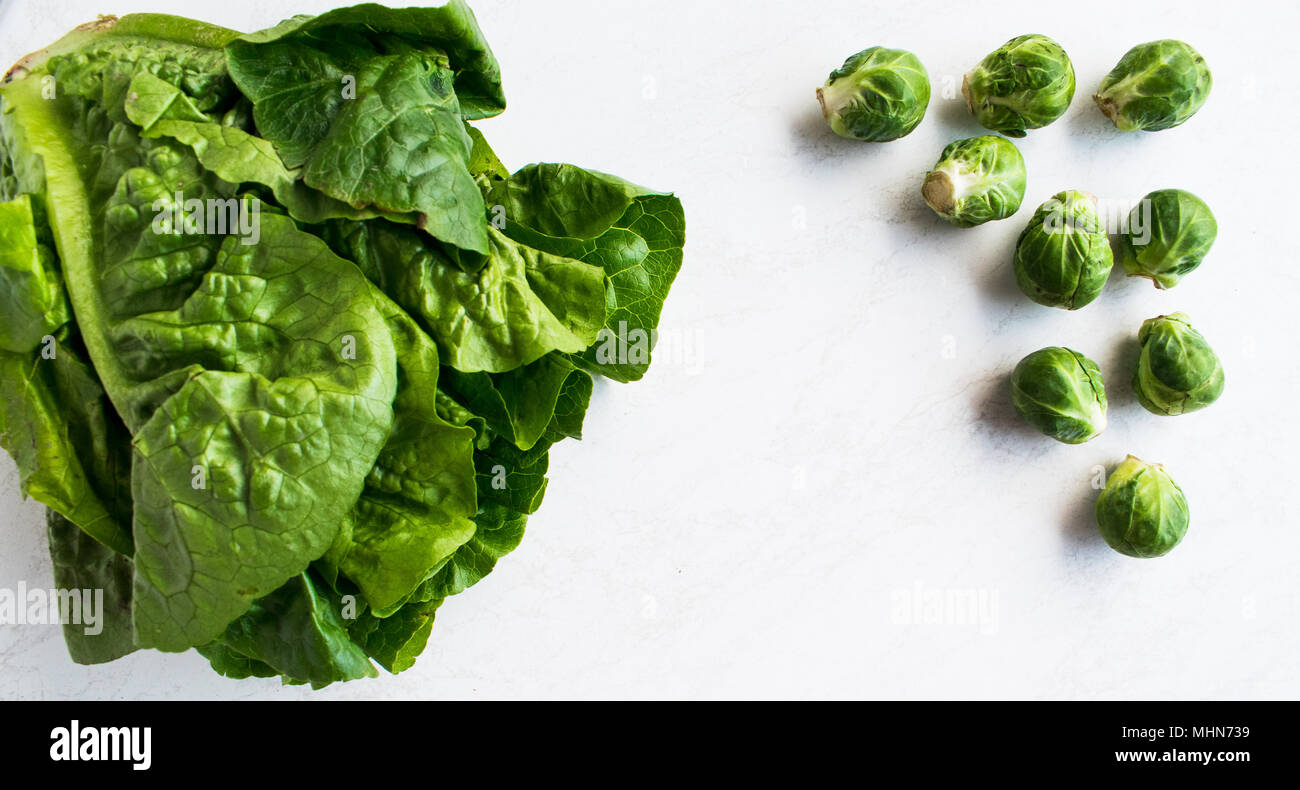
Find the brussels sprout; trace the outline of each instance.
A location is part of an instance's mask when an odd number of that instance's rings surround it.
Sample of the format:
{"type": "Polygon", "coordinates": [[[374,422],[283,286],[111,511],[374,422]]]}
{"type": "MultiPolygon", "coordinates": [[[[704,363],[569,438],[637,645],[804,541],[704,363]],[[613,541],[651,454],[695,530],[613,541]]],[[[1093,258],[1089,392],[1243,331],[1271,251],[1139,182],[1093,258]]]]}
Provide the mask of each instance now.
{"type": "Polygon", "coordinates": [[[1018,240],[1014,258],[1014,268],[1017,284],[1028,297],[1039,304],[1073,310],[1086,306],[1099,295],[1107,280],[1113,264],[1113,256],[1103,221],[1096,211],[1096,197],[1082,192],[1070,190],[1059,193],[1039,207],[1018,240]]]}
{"type": "Polygon", "coordinates": [[[1105,488],[1097,499],[1095,513],[1101,535],[1114,550],[1129,556],[1143,558],[1158,557],[1168,553],[1182,540],[1189,526],[1189,511],[1186,497],[1161,464],[1148,464],[1130,455],[1110,474],[1105,488]]]}
{"type": "Polygon", "coordinates": [[[1075,92],[1075,73],[1064,48],[1044,35],[1032,34],[1015,37],[984,58],[963,80],[962,91],[969,109],[982,126],[1011,137],[1020,138],[1025,136],[1026,130],[1044,127],[1060,117],[1068,108],[1075,92]]]}
{"type": "Polygon", "coordinates": [[[1212,77],[1204,58],[1189,45],[1178,40],[1159,40],[1138,45],[1127,52],[1112,71],[1103,79],[1094,99],[1104,114],[1122,131],[1146,130],[1155,131],[1176,127],[1189,119],[1204,105],[1212,86],[1212,77]]]}
{"type": "Polygon", "coordinates": [[[927,204],[944,219],[957,227],[971,227],[993,220],[999,220],[1011,216],[1019,209],[1025,191],[1026,175],[1024,160],[1015,145],[1002,137],[983,136],[955,141],[944,149],[933,170],[928,172],[921,192],[927,204]]]}
{"type": "Polygon", "coordinates": [[[1147,194],[1129,215],[1128,226],[1121,235],[1120,241],[1122,265],[1129,276],[1148,277],[1160,289],[1172,288],[1186,275],[1199,266],[1217,237],[1217,222],[1209,207],[1197,196],[1183,190],[1165,189],[1147,194]]]}
{"type": "Polygon", "coordinates": [[[1139,334],[1141,349],[1138,366],[1133,379],[1133,386],[1139,401],[1145,408],[1155,414],[1172,416],[1196,411],[1213,403],[1222,393],[1225,381],[1223,369],[1218,358],[1203,336],[1191,326],[1189,317],[1181,312],[1146,320],[1142,325],[1139,334]]]}
{"type": "Polygon", "coordinates": [[[1106,427],[1107,400],[1100,370],[1094,362],[1078,352],[1063,347],[1048,347],[1032,353],[1019,362],[1012,374],[1012,400],[1017,412],[1027,421],[1046,435],[1068,444],[1080,444],[1100,434],[1106,427]]]}
{"type": "Polygon", "coordinates": [[[816,90],[823,114],[834,132],[843,137],[875,142],[891,141],[907,135],[919,125],[924,117],[930,98],[930,82],[925,68],[915,55],[907,51],[876,46],[849,57],[840,68],[832,72],[824,86],[816,90]]]}

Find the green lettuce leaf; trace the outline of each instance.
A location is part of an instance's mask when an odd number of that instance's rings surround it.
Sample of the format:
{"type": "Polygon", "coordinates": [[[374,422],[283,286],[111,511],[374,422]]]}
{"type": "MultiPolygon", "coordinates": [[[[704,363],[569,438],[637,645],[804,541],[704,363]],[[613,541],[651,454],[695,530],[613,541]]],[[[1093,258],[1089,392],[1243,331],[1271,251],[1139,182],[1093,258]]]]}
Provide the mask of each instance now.
{"type": "Polygon", "coordinates": [[[0,203],[0,313],[6,317],[0,324],[0,351],[23,353],[35,349],[44,339],[72,319],[64,293],[53,250],[38,241],[30,194],[23,194],[7,202],[0,203]]]}
{"type": "Polygon", "coordinates": [[[38,352],[25,355],[0,352],[0,442],[17,463],[22,491],[68,519],[100,544],[129,558],[134,551],[130,531],[131,505],[129,488],[130,436],[107,403],[97,378],[68,342],[66,333],[61,333],[65,341],[54,346],[51,359],[38,352]]]}
{"type": "Polygon", "coordinates": [[[413,604],[422,601],[438,601],[461,592],[480,581],[493,570],[500,559],[517,548],[522,541],[528,516],[495,503],[488,503],[476,518],[476,530],[473,538],[457,550],[447,563],[428,579],[413,598],[413,604]]]}
{"type": "Polygon", "coordinates": [[[531,448],[544,434],[551,424],[561,392],[571,377],[589,378],[588,374],[579,370],[563,354],[551,353],[532,363],[503,373],[463,373],[450,368],[444,387],[472,412],[483,417],[488,427],[524,450],[531,448]]]}
{"type": "Polygon", "coordinates": [[[394,402],[394,427],[367,478],[360,497],[324,562],[338,569],[359,588],[372,610],[387,614],[400,604],[425,578],[473,535],[477,506],[473,459],[475,430],[446,421],[437,413],[438,347],[396,306],[378,294],[396,345],[399,387],[394,402]]]}
{"type": "Polygon", "coordinates": [[[455,88],[466,120],[476,120],[500,114],[506,107],[499,66],[469,6],[462,0],[450,0],[442,3],[429,3],[421,7],[394,9],[371,3],[335,9],[315,17],[302,15],[291,18],[271,28],[239,37],[240,41],[254,45],[267,44],[295,37],[299,39],[322,39],[350,37],[365,49],[428,49],[445,53],[455,73],[455,88]]]}
{"type": "Polygon", "coordinates": [[[264,665],[287,678],[319,688],[334,682],[378,676],[364,651],[349,638],[346,622],[341,615],[342,605],[326,586],[315,581],[310,574],[300,574],[271,594],[257,600],[247,612],[229,625],[220,641],[222,646],[202,651],[217,668],[259,676],[264,665]]]}
{"type": "Polygon", "coordinates": [[[315,223],[334,218],[366,219],[383,216],[393,221],[413,223],[419,218],[412,214],[402,214],[355,207],[309,187],[300,179],[301,171],[289,169],[281,160],[272,144],[237,127],[210,118],[199,110],[190,98],[176,87],[146,71],[135,74],[131,81],[125,106],[127,118],[141,129],[144,138],[168,137],[191,147],[203,167],[225,181],[235,184],[260,184],[270,189],[275,199],[294,218],[307,223],[315,223]]]}
{"type": "Polygon", "coordinates": [[[350,636],[366,653],[388,671],[395,674],[410,668],[425,647],[433,625],[436,611],[443,601],[439,598],[434,600],[410,602],[400,607],[391,616],[380,618],[367,611],[348,624],[350,636]]]}
{"type": "Polygon", "coordinates": [[[219,198],[229,193],[217,177],[202,171],[190,149],[158,140],[147,146],[122,123],[107,128],[107,142],[133,140],[140,159],[100,157],[85,170],[76,153],[86,142],[74,135],[76,117],[89,117],[75,101],[42,98],[37,80],[18,80],[1,88],[6,110],[45,164],[47,204],[72,305],[88,352],[107,394],[134,434],[135,635],[140,645],[179,650],[208,642],[258,598],[300,572],[330,546],[391,428],[396,368],[391,334],[360,273],[286,218],[267,213],[260,215],[260,243],[248,246],[238,236],[156,233],[159,206],[177,211],[180,200],[219,198]],[[114,180],[107,165],[126,165],[114,180]]]}
{"type": "Polygon", "coordinates": [[[130,464],[124,429],[107,405],[97,378],[76,350],[76,339],[54,252],[39,240],[49,236],[48,227],[37,228],[30,195],[24,194],[0,206],[0,299],[5,300],[7,320],[0,332],[0,443],[16,461],[22,491],[66,517],[103,545],[129,557],[133,546],[127,526],[130,516],[130,495],[124,481],[130,464]]]}
{"type": "Polygon", "coordinates": [[[548,486],[549,449],[581,434],[596,372],[627,381],[644,373],[662,302],[682,259],[682,214],[677,199],[604,174],[564,165],[533,165],[511,175],[471,121],[504,109],[498,66],[467,5],[453,0],[421,9],[355,5],[248,35],[164,14],[103,17],[20,61],[0,85],[0,418],[0,442],[15,459],[23,492],[45,503],[56,585],[105,591],[104,631],[65,628],[69,652],[79,663],[109,661],[139,647],[198,651],[223,675],[321,686],[410,667],[426,645],[440,604],[481,580],[519,543],[548,486]]]}
{"type": "Polygon", "coordinates": [[[679,200],[671,195],[650,191],[612,176],[567,165],[546,164],[527,166],[489,189],[488,204],[503,206],[506,219],[505,233],[519,243],[538,250],[600,266],[606,275],[606,318],[598,340],[575,360],[589,370],[619,381],[639,380],[648,368],[664,300],[680,268],[684,243],[684,214],[679,200]]]}
{"type": "Polygon", "coordinates": [[[475,89],[500,93],[495,63],[467,6],[455,1],[436,8],[395,10],[361,6],[312,18],[299,18],[231,43],[227,48],[229,72],[243,93],[252,100],[258,132],[275,144],[286,165],[301,169],[305,184],[359,209],[371,207],[390,212],[419,214],[419,225],[436,238],[467,253],[467,268],[475,269],[489,250],[482,196],[467,168],[472,145],[462,120],[481,116],[492,104],[477,104],[475,89]]]}
{"type": "Polygon", "coordinates": [[[94,539],[74,523],[53,510],[47,510],[47,537],[53,566],[55,588],[64,591],[90,591],[94,597],[92,606],[99,606],[99,621],[90,628],[83,613],[80,618],[74,618],[72,612],[62,611],[63,632],[70,657],[79,664],[94,664],[112,661],[135,650],[131,617],[133,567],[129,557],[117,552],[94,539]]]}
{"type": "Polygon", "coordinates": [[[213,670],[224,677],[232,679],[267,678],[279,676],[280,672],[266,663],[240,653],[223,642],[218,641],[195,647],[196,651],[208,660],[213,670]]]}
{"type": "Polygon", "coordinates": [[[391,298],[413,316],[438,344],[443,363],[463,372],[505,372],[533,362],[553,351],[579,353],[594,343],[605,319],[603,271],[598,267],[517,244],[496,229],[488,227],[491,249],[486,265],[474,274],[463,271],[413,229],[382,222],[335,223],[330,232],[335,249],[360,267],[391,298]]]}

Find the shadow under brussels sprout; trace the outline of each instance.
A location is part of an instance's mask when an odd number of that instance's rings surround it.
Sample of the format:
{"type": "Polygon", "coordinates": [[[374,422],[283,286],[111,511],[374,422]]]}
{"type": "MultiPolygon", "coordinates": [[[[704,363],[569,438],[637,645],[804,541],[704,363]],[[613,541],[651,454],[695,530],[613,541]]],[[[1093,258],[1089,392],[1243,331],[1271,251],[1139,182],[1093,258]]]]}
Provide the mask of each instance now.
{"type": "MultiPolygon", "coordinates": [[[[1042,441],[1045,437],[1017,414],[1012,404],[1010,367],[972,387],[971,403],[980,434],[997,442],[999,446],[1016,445],[1022,452],[1022,461],[1032,461],[1055,452],[1069,452],[1072,447],[1049,441],[1042,441]]],[[[1054,520],[1073,553],[1080,552],[1105,556],[1113,553],[1098,531],[1094,513],[1096,499],[1100,491],[1092,487],[1088,466],[1082,466],[1071,474],[1078,474],[1078,486],[1067,486],[1075,494],[1063,503],[1057,518],[1046,517],[1042,526],[1049,527],[1054,520]]],[[[1130,392],[1127,398],[1137,408],[1136,400],[1130,392]]]]}
{"type": "Polygon", "coordinates": [[[1112,551],[1098,532],[1095,514],[1095,501],[1100,492],[1092,488],[1089,477],[1081,477],[1082,482],[1079,495],[1073,498],[1063,507],[1060,519],[1060,524],[1064,537],[1078,550],[1093,550],[1099,555],[1105,555],[1112,551]]]}
{"type": "Polygon", "coordinates": [[[1013,310],[1019,309],[1022,305],[1035,306],[1020,290],[1016,283],[1013,268],[1013,263],[1009,255],[1003,260],[999,260],[987,268],[980,280],[981,291],[986,297],[1000,305],[1013,310]]]}
{"type": "Polygon", "coordinates": [[[1096,143],[1103,140],[1108,147],[1122,140],[1140,141],[1149,136],[1135,135],[1119,131],[1098,109],[1089,97],[1086,106],[1077,95],[1070,109],[1056,122],[1068,124],[1075,134],[1065,134],[1064,139],[1067,144],[1078,145],[1081,141],[1090,154],[1095,154],[1096,143]]]}
{"type": "Polygon", "coordinates": [[[1141,351],[1141,347],[1136,332],[1125,334],[1116,342],[1107,358],[1107,365],[1102,369],[1113,371],[1108,381],[1107,392],[1112,413],[1121,408],[1126,414],[1132,414],[1135,419],[1147,413],[1141,406],[1131,384],[1132,373],[1136,370],[1141,351]]]}
{"type": "Polygon", "coordinates": [[[810,96],[810,104],[806,110],[795,114],[789,128],[799,151],[811,151],[817,154],[860,157],[886,145],[866,142],[839,136],[832,130],[823,116],[814,96],[810,96]]]}
{"type": "MultiPolygon", "coordinates": [[[[874,158],[895,157],[907,138],[880,143],[841,137],[834,132],[823,117],[815,97],[810,95],[807,105],[793,116],[788,126],[794,154],[810,173],[828,172],[846,178],[846,166],[863,168],[862,173],[869,173],[874,158]]],[[[943,222],[931,223],[935,215],[922,199],[916,178],[910,176],[906,181],[892,184],[875,183],[873,189],[864,193],[863,197],[873,202],[872,209],[882,209],[886,217],[884,231],[913,244],[918,238],[918,227],[933,229],[939,225],[958,236],[962,230],[943,222]]],[[[919,163],[918,169],[923,175],[925,165],[919,163]]],[[[810,215],[808,224],[813,225],[817,222],[810,215]]],[[[923,124],[931,121],[928,114],[923,124]]]]}
{"type": "Polygon", "coordinates": [[[1017,413],[1013,405],[1011,373],[1015,363],[971,388],[973,395],[971,402],[981,426],[991,429],[991,434],[1007,443],[1017,442],[1025,444],[1033,450],[1024,457],[1037,457],[1056,449],[1057,443],[1037,441],[1045,437],[1017,413]]]}
{"type": "Polygon", "coordinates": [[[932,94],[930,109],[925,121],[930,121],[933,116],[936,123],[942,124],[950,133],[954,140],[982,135],[991,133],[975,120],[960,94],[951,99],[936,95],[932,94]]]}

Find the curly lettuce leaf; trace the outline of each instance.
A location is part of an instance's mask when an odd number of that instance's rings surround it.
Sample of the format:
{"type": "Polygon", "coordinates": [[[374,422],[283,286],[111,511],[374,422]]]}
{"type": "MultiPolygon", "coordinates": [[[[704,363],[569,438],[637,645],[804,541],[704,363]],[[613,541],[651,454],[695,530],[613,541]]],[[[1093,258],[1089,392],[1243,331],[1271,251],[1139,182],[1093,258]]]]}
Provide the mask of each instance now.
{"type": "MultiPolygon", "coordinates": [[[[70,656],[78,664],[97,664],[114,660],[135,651],[131,618],[133,568],[130,558],[92,538],[76,524],[53,510],[47,510],[47,536],[54,573],[55,589],[82,592],[81,612],[61,610],[64,637],[70,656]],[[92,624],[87,621],[84,607],[88,603],[99,608],[98,621],[92,624]],[[89,593],[93,596],[88,602],[83,593],[89,593]]],[[[74,605],[65,598],[59,603],[74,605]]]]}
{"type": "Polygon", "coordinates": [[[50,546],[60,584],[103,587],[114,601],[101,635],[64,634],[76,661],[108,661],[137,647],[196,648],[227,677],[268,677],[317,686],[376,674],[370,661],[400,673],[424,650],[440,603],[479,581],[518,543],[546,491],[549,447],[580,435],[596,372],[629,381],[649,360],[600,356],[610,333],[652,332],[681,255],[681,211],[676,199],[603,174],[562,165],[534,165],[511,176],[470,121],[504,108],[497,65],[467,7],[457,0],[428,8],[393,10],[370,4],[294,19],[250,36],[162,14],[103,18],[22,61],[0,89],[0,307],[16,319],[0,329],[0,440],[17,460],[24,491],[50,505],[50,546]],[[194,201],[234,209],[243,198],[265,198],[253,239],[178,218],[194,201]]]}
{"type": "Polygon", "coordinates": [[[461,372],[505,372],[533,362],[553,351],[579,353],[594,343],[605,318],[603,272],[599,267],[518,244],[493,228],[488,228],[491,250],[486,265],[474,274],[460,269],[414,229],[381,222],[354,223],[344,221],[331,228],[336,251],[354,261],[391,298],[413,316],[438,344],[443,362],[461,372]]]}
{"type": "Polygon", "coordinates": [[[208,660],[213,670],[222,676],[232,679],[267,678],[279,676],[280,672],[264,662],[245,655],[222,642],[218,641],[195,647],[196,651],[208,660]]]}
{"type": "Polygon", "coordinates": [[[328,549],[390,432],[396,375],[392,339],[363,278],[329,253],[318,239],[295,230],[289,220],[271,215],[262,218],[263,242],[246,252],[235,238],[227,240],[200,288],[178,310],[137,316],[122,322],[114,335],[119,352],[132,371],[189,369],[188,378],[135,433],[134,485],[136,506],[137,629],[142,641],[177,647],[208,641],[216,624],[238,615],[249,600],[280,584],[328,549]],[[208,486],[193,485],[194,468],[206,470],[208,486]]]}
{"type": "Polygon", "coordinates": [[[522,541],[529,512],[540,505],[546,482],[545,474],[550,445],[568,437],[580,438],[582,421],[592,392],[592,379],[580,373],[566,377],[544,436],[527,451],[518,451],[511,443],[501,440],[475,453],[475,463],[484,471],[477,478],[481,508],[474,518],[474,534],[424,580],[422,584],[388,612],[364,612],[349,628],[354,640],[361,644],[368,654],[390,672],[399,672],[411,667],[430,636],[436,609],[448,598],[481,581],[505,555],[516,549],[522,541]]]}
{"type": "Polygon", "coordinates": [[[389,616],[381,618],[369,612],[363,613],[348,625],[350,636],[366,653],[388,671],[395,674],[410,668],[425,647],[433,626],[436,611],[443,601],[439,598],[427,601],[414,601],[401,606],[389,616]]]}
{"type": "Polygon", "coordinates": [[[413,48],[444,52],[455,74],[455,88],[466,120],[476,120],[500,114],[506,107],[499,66],[469,6],[462,0],[449,0],[418,7],[395,9],[372,3],[339,8],[317,16],[298,15],[268,29],[238,37],[240,41],[255,45],[277,42],[290,38],[309,39],[324,39],[348,36],[365,49],[413,48]]]}
{"type": "Polygon", "coordinates": [[[598,342],[578,355],[577,362],[592,371],[621,382],[639,380],[647,370],[663,304],[683,261],[684,215],[680,201],[671,195],[650,191],[606,174],[562,164],[528,165],[489,189],[488,204],[504,206],[507,236],[531,248],[600,266],[606,275],[606,317],[598,342]]]}
{"type": "Polygon", "coordinates": [[[80,116],[93,129],[83,106],[72,100],[48,101],[39,92],[39,81],[26,78],[0,88],[6,107],[46,166],[46,201],[68,289],[87,350],[107,394],[133,433],[135,452],[132,475],[136,637],[140,645],[176,651],[207,643],[255,600],[301,572],[330,546],[391,429],[396,366],[391,335],[362,274],[284,216],[260,215],[260,243],[248,246],[236,236],[158,233],[153,225],[161,207],[176,209],[177,200],[220,198],[229,193],[217,177],[202,170],[189,148],[159,140],[147,145],[122,124],[107,125],[104,142],[135,139],[139,157],[99,158],[92,172],[77,155],[87,141],[73,135],[80,116]]]}
{"type": "Polygon", "coordinates": [[[462,373],[450,368],[444,387],[472,412],[484,418],[488,427],[525,451],[534,446],[551,424],[561,392],[571,377],[590,377],[579,370],[563,354],[551,353],[532,363],[503,373],[462,373]]]}
{"type": "Polygon", "coordinates": [[[38,241],[31,196],[24,194],[0,204],[0,313],[6,317],[0,324],[0,351],[23,353],[36,348],[42,340],[71,320],[71,313],[66,300],[53,251],[45,244],[38,241]]]}
{"type": "Polygon", "coordinates": [[[312,18],[299,18],[230,43],[226,50],[231,77],[253,104],[258,132],[273,143],[287,166],[301,169],[305,184],[358,209],[372,207],[387,212],[418,214],[420,228],[467,255],[455,257],[474,270],[489,251],[483,199],[467,167],[473,144],[462,123],[466,117],[479,117],[491,105],[476,105],[476,87],[500,91],[495,60],[480,36],[471,12],[458,1],[436,8],[394,10],[361,6],[312,18]],[[462,88],[469,108],[462,108],[462,88]]]}
{"type": "Polygon", "coordinates": [[[320,688],[334,682],[378,676],[363,649],[350,639],[347,624],[342,615],[342,604],[325,585],[318,583],[309,572],[297,576],[272,593],[257,600],[247,612],[229,625],[218,644],[200,650],[220,672],[262,677],[266,666],[290,680],[320,688]]]}
{"type": "Polygon", "coordinates": [[[417,216],[355,207],[309,187],[301,179],[300,171],[287,168],[270,142],[234,126],[214,120],[199,110],[192,100],[176,87],[148,72],[139,72],[132,78],[125,106],[126,117],[139,128],[143,138],[169,137],[191,147],[203,167],[225,181],[234,184],[259,184],[270,189],[275,199],[292,217],[303,222],[316,223],[335,218],[366,219],[383,216],[391,221],[413,223],[417,221],[417,216]]]}
{"type": "Polygon", "coordinates": [[[473,461],[475,430],[443,420],[437,410],[438,348],[401,309],[378,294],[376,300],[382,300],[396,346],[399,387],[394,401],[395,425],[368,476],[360,497],[325,560],[357,586],[374,612],[390,613],[434,570],[473,535],[477,503],[473,461]]]}
{"type": "Polygon", "coordinates": [[[517,548],[521,544],[528,516],[498,504],[489,504],[476,516],[476,530],[473,538],[457,550],[447,563],[428,579],[414,598],[414,602],[424,599],[438,601],[459,593],[479,582],[493,570],[500,559],[517,548]]]}
{"type": "Polygon", "coordinates": [[[131,510],[129,487],[130,449],[128,434],[107,402],[93,373],[66,343],[54,347],[52,359],[37,352],[27,355],[0,352],[0,442],[17,464],[22,491],[72,522],[97,542],[128,558],[134,551],[129,529],[131,510]]]}
{"type": "Polygon", "coordinates": [[[104,394],[94,373],[76,351],[70,313],[54,253],[38,240],[48,235],[48,228],[37,229],[29,194],[0,205],[0,297],[7,301],[5,326],[0,331],[0,441],[16,462],[22,491],[66,517],[106,547],[128,556],[133,552],[128,528],[130,509],[129,494],[123,482],[129,462],[124,429],[105,402],[104,394]]]}
{"type": "Polygon", "coordinates": [[[436,612],[446,598],[459,593],[481,580],[491,572],[500,558],[517,548],[522,540],[527,517],[498,505],[489,505],[475,517],[475,535],[463,545],[400,606],[387,617],[379,617],[370,612],[363,613],[348,625],[351,637],[376,661],[389,672],[398,673],[410,668],[424,649],[433,627],[436,612]]]}

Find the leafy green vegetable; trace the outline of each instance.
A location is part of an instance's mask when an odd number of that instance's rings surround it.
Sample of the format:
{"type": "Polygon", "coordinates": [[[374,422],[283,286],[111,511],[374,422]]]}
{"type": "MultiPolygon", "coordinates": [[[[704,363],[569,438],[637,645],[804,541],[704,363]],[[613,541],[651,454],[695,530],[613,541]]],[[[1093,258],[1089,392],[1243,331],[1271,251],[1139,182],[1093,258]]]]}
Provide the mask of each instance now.
{"type": "Polygon", "coordinates": [[[80,662],[107,661],[140,647],[198,651],[227,678],[280,676],[285,683],[322,685],[409,668],[427,643],[439,605],[484,578],[520,541],[546,490],[551,445],[580,436],[596,373],[626,382],[644,375],[665,297],[682,262],[684,215],[675,197],[567,164],[532,165],[511,175],[470,121],[500,113],[505,105],[497,63],[467,5],[454,0],[426,8],[351,6],[247,35],[174,16],[102,17],[18,64],[0,87],[0,302],[8,318],[0,333],[0,442],[16,460],[23,491],[48,506],[50,552],[60,586],[104,589],[107,611],[101,634],[66,631],[70,654],[80,662]],[[51,97],[42,90],[48,76],[60,87],[51,97]]]}
{"type": "Polygon", "coordinates": [[[1113,267],[1113,255],[1103,220],[1096,211],[1096,197],[1083,192],[1068,190],[1057,194],[1039,207],[1018,239],[1014,257],[1014,271],[1017,283],[1024,294],[1039,304],[1073,310],[1086,306],[1099,296],[1113,267]]]}
{"type": "Polygon", "coordinates": [[[684,217],[680,202],[674,197],[642,188],[608,175],[563,164],[544,164],[525,167],[491,189],[489,201],[505,208],[506,234],[515,240],[541,250],[601,267],[604,271],[606,316],[595,344],[584,351],[575,361],[584,368],[618,381],[638,381],[648,368],[663,303],[683,261],[684,217]]]}
{"type": "Polygon", "coordinates": [[[442,602],[441,597],[428,601],[415,601],[402,606],[391,616],[383,618],[364,613],[349,624],[349,638],[362,647],[366,653],[389,672],[398,673],[410,668],[425,647],[433,626],[435,612],[442,602]]]}
{"type": "Polygon", "coordinates": [[[1107,423],[1107,400],[1102,376],[1096,363],[1081,353],[1062,347],[1048,347],[1032,353],[1018,363],[1011,376],[1013,405],[1022,418],[1046,435],[1066,444],[1080,444],[1094,438],[1105,430],[1107,423]]]}
{"type": "Polygon", "coordinates": [[[1185,190],[1161,189],[1148,194],[1131,210],[1126,227],[1120,237],[1121,262],[1128,275],[1149,278],[1158,289],[1168,289],[1175,286],[1187,275],[1199,267],[1217,239],[1217,221],[1212,211],[1200,198],[1185,190]]]}
{"type": "Polygon", "coordinates": [[[125,102],[125,112],[129,120],[140,128],[140,135],[147,138],[168,137],[191,147],[203,167],[227,182],[261,184],[270,189],[275,199],[296,219],[306,222],[318,222],[333,218],[351,218],[364,219],[381,216],[394,221],[417,222],[415,215],[353,207],[310,188],[300,180],[300,171],[288,168],[278,156],[272,143],[236,127],[210,118],[202,113],[188,96],[174,86],[144,70],[132,77],[125,102]]]}
{"type": "Polygon", "coordinates": [[[1004,219],[1018,211],[1024,196],[1026,177],[1024,160],[1016,146],[1006,139],[994,136],[980,136],[956,141],[946,146],[933,169],[928,172],[922,187],[922,197],[935,213],[956,227],[973,227],[989,221],[1004,219]]]}
{"type": "Polygon", "coordinates": [[[851,55],[841,67],[832,72],[824,85],[817,90],[817,97],[824,116],[834,132],[843,137],[873,142],[891,141],[910,134],[923,120],[930,100],[931,88],[928,73],[918,58],[912,53],[902,50],[876,46],[851,55]]]}
{"type": "Polygon", "coordinates": [[[308,683],[320,687],[336,681],[350,680],[377,675],[365,651],[351,640],[339,606],[327,589],[315,582],[309,574],[302,574],[272,593],[257,601],[249,611],[228,626],[221,641],[227,656],[232,652],[271,668],[289,680],[308,683]]]}
{"type": "Polygon", "coordinates": [[[71,658],[79,664],[105,663],[134,652],[131,623],[133,566],[129,557],[99,542],[72,522],[53,510],[47,510],[47,533],[56,589],[81,592],[80,612],[61,611],[65,640],[71,658]],[[100,608],[93,626],[87,623],[87,604],[100,608]],[[101,597],[87,597],[86,593],[101,597]]]}
{"type": "Polygon", "coordinates": [[[0,350],[21,353],[35,349],[46,336],[50,335],[70,320],[70,312],[65,298],[59,273],[54,263],[53,254],[48,245],[38,240],[30,195],[24,194],[8,202],[0,203],[0,300],[0,309],[7,318],[0,326],[0,350]]]}
{"type": "Polygon", "coordinates": [[[416,318],[438,344],[444,364],[465,372],[504,372],[535,361],[551,351],[579,353],[594,343],[606,317],[604,275],[599,267],[518,244],[496,228],[487,227],[491,249],[486,265],[474,273],[463,271],[435,246],[427,244],[418,230],[389,223],[353,223],[336,231],[343,235],[335,247],[358,263],[395,302],[416,318]]]}
{"type": "Polygon", "coordinates": [[[1215,402],[1223,392],[1225,381],[1223,369],[1217,356],[1201,333],[1192,327],[1188,316],[1182,312],[1145,320],[1138,333],[1141,350],[1132,383],[1139,401],[1143,407],[1155,414],[1173,416],[1197,411],[1215,402]]]}
{"type": "Polygon", "coordinates": [[[383,611],[397,604],[475,532],[472,519],[477,510],[472,458],[475,431],[443,420],[436,407],[439,364],[436,346],[401,309],[377,295],[386,312],[396,345],[399,388],[393,402],[395,417],[393,428],[365,482],[361,495],[329,554],[345,575],[359,588],[372,608],[383,611]]]}
{"type": "Polygon", "coordinates": [[[233,41],[227,47],[229,75],[254,106],[253,115],[260,135],[274,143],[287,166],[302,169],[303,183],[355,207],[419,213],[421,226],[442,241],[471,253],[475,262],[489,251],[482,196],[467,168],[472,144],[462,120],[495,115],[505,108],[495,60],[465,4],[452,0],[444,6],[400,11],[364,6],[333,11],[314,18],[296,18],[274,28],[233,41]],[[459,93],[463,89],[469,105],[463,112],[459,93]]]}
{"type": "Polygon", "coordinates": [[[1105,488],[1096,501],[1095,514],[1102,537],[1115,551],[1137,558],[1152,558],[1166,555],[1183,539],[1189,527],[1190,513],[1185,495],[1162,465],[1145,463],[1130,454],[1108,477],[1105,488]]]}
{"type": "Polygon", "coordinates": [[[38,228],[31,194],[25,193],[0,206],[0,292],[11,303],[0,343],[0,442],[17,463],[22,491],[72,520],[97,541],[121,553],[131,555],[129,480],[130,456],[124,427],[106,403],[101,385],[86,363],[74,328],[54,254],[46,240],[50,231],[43,224],[38,228]]]}
{"type": "Polygon", "coordinates": [[[980,124],[987,128],[1015,138],[1026,137],[1026,131],[1046,126],[1061,116],[1067,110],[1075,92],[1075,73],[1066,52],[1058,43],[1043,35],[1032,34],[1015,37],[987,56],[963,79],[962,91],[968,107],[980,124]]]}
{"type": "Polygon", "coordinates": [[[1101,111],[1122,131],[1157,131],[1175,127],[1187,121],[1204,105],[1213,86],[1212,75],[1203,57],[1189,45],[1177,40],[1167,39],[1143,43],[1131,48],[1103,79],[1094,98],[1101,111]]]}

